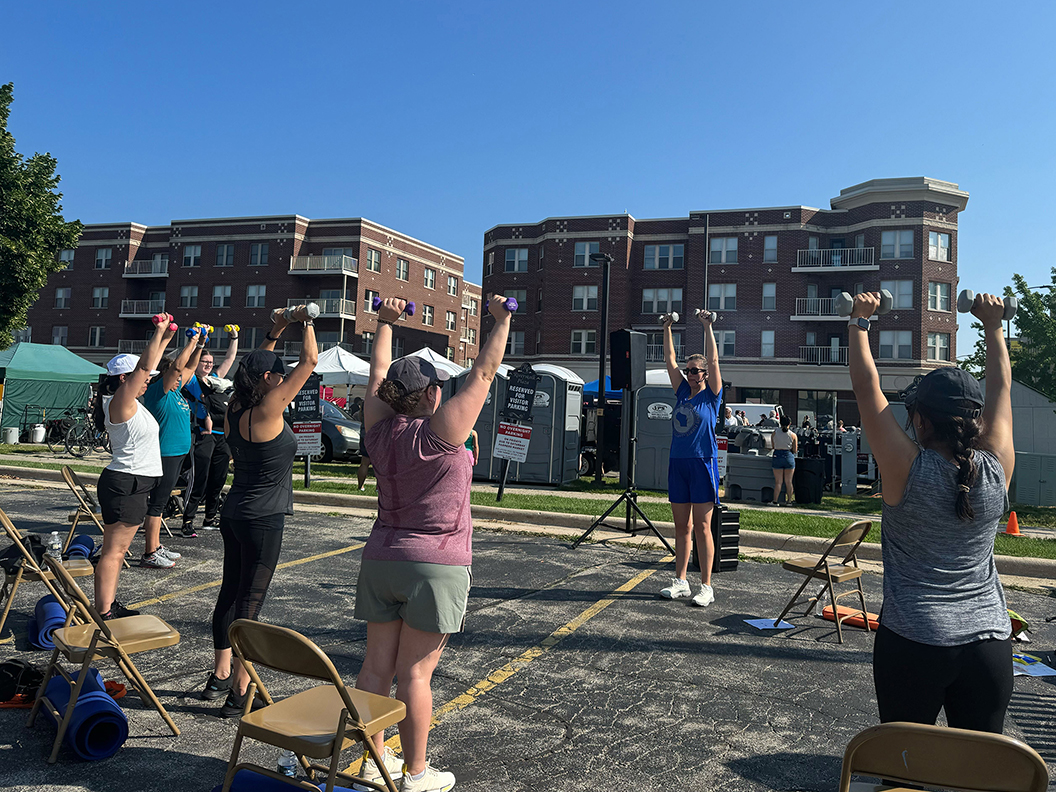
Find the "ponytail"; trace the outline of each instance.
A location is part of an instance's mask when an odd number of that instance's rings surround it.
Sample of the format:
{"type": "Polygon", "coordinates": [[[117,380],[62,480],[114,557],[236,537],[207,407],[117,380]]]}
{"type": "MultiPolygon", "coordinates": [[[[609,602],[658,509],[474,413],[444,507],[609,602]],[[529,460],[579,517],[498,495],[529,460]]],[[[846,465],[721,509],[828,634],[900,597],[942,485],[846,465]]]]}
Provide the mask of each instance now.
{"type": "MultiPolygon", "coordinates": [[[[980,419],[941,414],[933,415],[925,410],[920,410],[921,414],[931,422],[932,428],[931,438],[937,443],[947,446],[952,453],[959,470],[958,477],[958,490],[955,502],[956,516],[962,520],[972,520],[975,514],[970,498],[970,490],[977,482],[979,474],[974,452],[980,447],[980,419]]],[[[910,421],[913,414],[917,410],[911,410],[910,421]]]]}
{"type": "Polygon", "coordinates": [[[113,376],[108,374],[104,374],[99,376],[95,395],[93,400],[92,409],[92,415],[96,426],[101,429],[105,426],[105,417],[103,405],[103,397],[114,395],[122,383],[120,376],[113,376]]]}

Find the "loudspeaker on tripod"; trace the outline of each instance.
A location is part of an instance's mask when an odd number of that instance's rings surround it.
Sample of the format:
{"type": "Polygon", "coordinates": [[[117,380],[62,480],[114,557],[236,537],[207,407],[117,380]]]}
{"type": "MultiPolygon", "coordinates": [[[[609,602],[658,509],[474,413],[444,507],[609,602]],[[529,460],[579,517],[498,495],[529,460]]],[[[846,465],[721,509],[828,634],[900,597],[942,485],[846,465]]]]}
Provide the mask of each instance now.
{"type": "Polygon", "coordinates": [[[636,390],[646,385],[645,367],[646,349],[646,337],[644,333],[628,330],[618,330],[610,333],[610,356],[611,386],[613,390],[621,390],[625,388],[636,390]]]}

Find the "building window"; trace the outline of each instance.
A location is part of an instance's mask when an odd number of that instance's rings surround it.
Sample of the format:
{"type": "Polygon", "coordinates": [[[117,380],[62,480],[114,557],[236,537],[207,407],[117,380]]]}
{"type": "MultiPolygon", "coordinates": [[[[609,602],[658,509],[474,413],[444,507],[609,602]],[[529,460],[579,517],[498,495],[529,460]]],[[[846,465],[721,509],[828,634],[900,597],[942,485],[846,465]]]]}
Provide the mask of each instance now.
{"type": "Polygon", "coordinates": [[[365,290],[364,295],[364,310],[368,313],[377,313],[377,310],[373,304],[374,299],[380,297],[380,295],[377,291],[365,290]]]}
{"type": "Polygon", "coordinates": [[[232,287],[229,285],[219,285],[213,287],[212,304],[213,308],[231,307],[231,293],[232,287]]]}
{"type": "Polygon", "coordinates": [[[524,355],[524,331],[509,331],[505,353],[507,355],[524,355]]]}
{"type": "Polygon", "coordinates": [[[392,337],[392,344],[391,346],[392,350],[391,355],[393,359],[403,357],[405,353],[405,345],[403,337],[392,337]]]}
{"type": "Polygon", "coordinates": [[[642,296],[642,314],[661,314],[673,311],[682,312],[683,289],[679,288],[654,288],[650,289],[643,289],[642,296]]]}
{"type": "Polygon", "coordinates": [[[72,269],[73,262],[75,253],[75,249],[64,249],[60,251],[59,260],[66,263],[64,269],[67,270],[72,269]]]}
{"type": "Polygon", "coordinates": [[[518,305],[516,313],[527,313],[526,297],[527,291],[526,289],[508,289],[503,292],[505,298],[513,297],[518,301],[518,305]]]}
{"type": "Polygon", "coordinates": [[[446,346],[446,356],[448,360],[454,360],[455,350],[453,346],[446,346]]]}
{"type": "Polygon", "coordinates": [[[764,283],[762,287],[762,310],[767,310],[769,311],[776,310],[776,283],[764,283]]]}
{"type": "Polygon", "coordinates": [[[471,368],[473,366],[474,362],[474,358],[470,358],[468,356],[465,360],[465,365],[467,368],[471,368]]]}
{"type": "Polygon", "coordinates": [[[89,328],[88,345],[90,347],[105,347],[105,326],[93,326],[89,328]]]}
{"type": "Polygon", "coordinates": [[[731,357],[735,356],[735,330],[716,331],[717,352],[721,357],[731,357]]]}
{"type": "Polygon", "coordinates": [[[540,330],[537,330],[535,340],[535,354],[542,354],[542,334],[540,330]]]}
{"type": "Polygon", "coordinates": [[[538,248],[538,252],[537,269],[540,270],[543,268],[543,263],[545,255],[545,247],[541,242],[538,248]]]}
{"type": "Polygon", "coordinates": [[[489,276],[493,274],[495,253],[492,251],[488,253],[487,261],[485,267],[484,275],[489,276]]]}
{"type": "Polygon", "coordinates": [[[426,268],[424,270],[424,286],[428,289],[435,289],[435,280],[436,272],[434,269],[426,268]]]}
{"type": "Polygon", "coordinates": [[[729,284],[709,284],[708,299],[708,309],[714,311],[722,310],[725,311],[736,311],[736,300],[737,284],[729,284]]]}
{"type": "Polygon", "coordinates": [[[249,285],[247,289],[246,307],[254,307],[261,308],[265,307],[266,291],[266,285],[249,285]]]}
{"type": "Polygon", "coordinates": [[[543,309],[543,288],[541,287],[537,289],[536,311],[540,313],[543,309]]]}
{"type": "Polygon", "coordinates": [[[450,275],[447,278],[447,293],[452,296],[458,296],[458,277],[450,275]]]}
{"type": "Polygon", "coordinates": [[[684,245],[678,244],[676,245],[646,245],[644,251],[644,269],[684,269],[684,245]]]}
{"type": "Polygon", "coordinates": [[[950,335],[945,333],[928,333],[928,347],[927,356],[929,360],[950,361],[950,352],[949,347],[950,335]]]}
{"type": "Polygon", "coordinates": [[[13,337],[15,343],[30,342],[32,341],[32,327],[28,326],[14,332],[13,337]]]}
{"type": "Polygon", "coordinates": [[[859,233],[854,237],[855,243],[855,249],[865,249],[865,233],[859,233]]]}
{"type": "Polygon", "coordinates": [[[422,320],[424,326],[434,326],[434,307],[429,305],[423,305],[422,320]]]}
{"type": "Polygon", "coordinates": [[[381,260],[380,251],[372,249],[368,249],[367,254],[367,270],[375,272],[381,272],[381,260]]]}
{"type": "Polygon", "coordinates": [[[596,354],[596,330],[573,330],[571,333],[571,354],[578,355],[596,354]]]}
{"type": "Polygon", "coordinates": [[[470,302],[469,316],[477,316],[479,308],[479,302],[475,299],[471,299],[470,302]]]}
{"type": "Polygon", "coordinates": [[[573,290],[572,311],[594,311],[598,310],[598,286],[594,285],[587,285],[585,286],[574,286],[573,290]]]}
{"type": "Polygon", "coordinates": [[[112,248],[101,248],[96,250],[95,265],[95,269],[100,270],[107,270],[111,268],[112,248]]]}
{"type": "MultiPolygon", "coordinates": [[[[182,286],[180,289],[180,308],[197,308],[198,302],[198,286],[182,286]]],[[[247,300],[247,305],[251,304],[247,300]]],[[[248,287],[252,289],[257,287],[248,287]]]]}
{"type": "Polygon", "coordinates": [[[879,351],[878,358],[883,359],[912,359],[912,331],[879,331],[879,351]]]}
{"type": "Polygon", "coordinates": [[[52,344],[55,345],[68,346],[68,326],[53,326],[52,339],[52,344]]]}
{"type": "Polygon", "coordinates": [[[250,266],[267,266],[269,255],[269,243],[255,243],[251,245],[250,256],[250,266]]]}
{"type": "Polygon", "coordinates": [[[92,298],[91,307],[94,309],[103,309],[108,308],[109,287],[93,287],[92,292],[92,298]]]}
{"type": "Polygon", "coordinates": [[[778,262],[777,243],[777,236],[775,235],[764,237],[764,254],[763,259],[764,263],[778,262]]]}
{"type": "Polygon", "coordinates": [[[183,267],[199,267],[201,262],[201,245],[186,245],[184,248],[183,267]]]}
{"type": "Polygon", "coordinates": [[[234,250],[234,244],[219,244],[216,248],[215,266],[220,267],[228,267],[233,266],[234,250]]]}
{"type": "Polygon", "coordinates": [[[476,345],[477,337],[477,330],[473,328],[467,328],[466,335],[466,340],[468,344],[472,345],[476,345]]]}
{"type": "Polygon", "coordinates": [[[600,242],[575,242],[574,267],[585,267],[598,266],[590,259],[590,255],[599,252],[600,246],[600,242]]]}
{"type": "Polygon", "coordinates": [[[446,317],[445,326],[448,331],[454,331],[456,328],[456,319],[457,321],[456,313],[452,311],[446,311],[446,317]]]}
{"type": "Polygon", "coordinates": [[[929,310],[950,311],[950,283],[929,282],[929,310]]]}
{"type": "Polygon", "coordinates": [[[155,253],[152,257],[152,262],[159,272],[167,272],[169,263],[169,253],[155,253]]]}
{"type": "Polygon", "coordinates": [[[505,272],[527,272],[527,268],[528,248],[512,248],[505,251],[505,272]]]}
{"type": "Polygon", "coordinates": [[[881,281],[881,290],[887,289],[892,294],[893,300],[893,308],[898,309],[906,309],[914,307],[913,293],[913,281],[909,280],[899,280],[897,281],[881,281]]]}
{"type": "Polygon", "coordinates": [[[407,260],[398,258],[396,268],[396,277],[398,280],[407,281],[409,280],[409,264],[407,260]]]}
{"type": "Polygon", "coordinates": [[[737,255],[738,241],[737,237],[717,237],[710,240],[710,264],[733,263],[737,263],[737,255]]]}
{"type": "Polygon", "coordinates": [[[361,336],[362,342],[362,353],[369,356],[372,352],[375,335],[373,332],[363,332],[361,336]]]}
{"type": "Polygon", "coordinates": [[[929,232],[929,259],[943,261],[950,261],[949,253],[950,241],[950,237],[949,233],[929,232]]]}
{"type": "Polygon", "coordinates": [[[55,300],[54,307],[58,309],[65,309],[70,307],[70,302],[73,288],[65,287],[63,288],[56,288],[55,295],[55,300]]]}
{"type": "Polygon", "coordinates": [[[913,230],[901,230],[899,231],[882,231],[881,259],[913,258],[913,230]]]}
{"type": "Polygon", "coordinates": [[[767,358],[771,358],[775,356],[775,330],[763,330],[761,333],[761,357],[767,358]]]}

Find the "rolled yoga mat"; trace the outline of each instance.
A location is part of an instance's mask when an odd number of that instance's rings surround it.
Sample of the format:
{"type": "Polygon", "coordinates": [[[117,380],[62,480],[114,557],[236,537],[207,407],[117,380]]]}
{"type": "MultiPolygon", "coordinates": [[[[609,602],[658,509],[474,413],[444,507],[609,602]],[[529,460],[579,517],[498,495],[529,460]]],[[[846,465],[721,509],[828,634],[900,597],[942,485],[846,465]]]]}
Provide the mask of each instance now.
{"type": "MultiPolygon", "coordinates": [[[[287,792],[292,788],[290,784],[254,772],[248,769],[241,769],[236,773],[230,788],[232,792],[287,792]]],[[[351,789],[334,785],[334,792],[353,792],[351,789]]],[[[221,792],[223,786],[222,783],[214,787],[212,792],[221,792]]],[[[318,785],[321,790],[325,788],[325,782],[318,785]]],[[[302,772],[299,765],[298,772],[302,772]]],[[[306,780],[302,777],[298,780],[306,780]]]]}
{"type": "Polygon", "coordinates": [[[66,613],[54,596],[48,595],[37,601],[34,611],[34,617],[30,619],[28,627],[30,644],[35,648],[47,650],[54,650],[55,646],[51,638],[52,631],[63,626],[66,618],[66,613]]]}
{"type": "Polygon", "coordinates": [[[70,544],[67,550],[68,557],[91,558],[95,551],[96,546],[93,538],[87,535],[82,534],[75,537],[70,544]]]}
{"type": "MultiPolygon", "coordinates": [[[[106,692],[97,669],[89,668],[65,734],[65,742],[81,758],[87,761],[103,760],[116,753],[127,739],[128,733],[127,718],[121,709],[106,692]]],[[[64,715],[71,695],[71,685],[58,674],[49,681],[45,693],[58,712],[60,720],[64,715]]]]}

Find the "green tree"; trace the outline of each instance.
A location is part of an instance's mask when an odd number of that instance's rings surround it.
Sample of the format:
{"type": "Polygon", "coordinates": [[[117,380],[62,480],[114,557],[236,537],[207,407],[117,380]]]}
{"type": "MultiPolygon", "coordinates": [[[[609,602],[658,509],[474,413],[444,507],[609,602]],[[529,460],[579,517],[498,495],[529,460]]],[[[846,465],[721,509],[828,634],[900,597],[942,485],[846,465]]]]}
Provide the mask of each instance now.
{"type": "Polygon", "coordinates": [[[25,326],[27,312],[45,285],[49,274],[66,266],[55,257],[59,249],[75,248],[83,227],[79,221],[66,222],[61,213],[61,194],[56,189],[61,178],[55,173],[56,161],[49,153],[37,153],[27,159],[15,151],[15,140],[7,127],[13,95],[13,83],[0,86],[0,295],[0,350],[12,343],[12,332],[25,326]]]}

